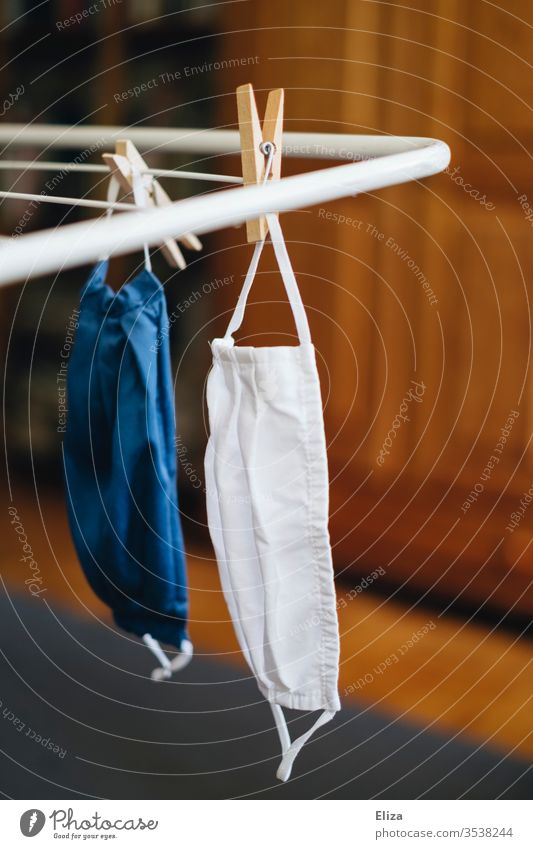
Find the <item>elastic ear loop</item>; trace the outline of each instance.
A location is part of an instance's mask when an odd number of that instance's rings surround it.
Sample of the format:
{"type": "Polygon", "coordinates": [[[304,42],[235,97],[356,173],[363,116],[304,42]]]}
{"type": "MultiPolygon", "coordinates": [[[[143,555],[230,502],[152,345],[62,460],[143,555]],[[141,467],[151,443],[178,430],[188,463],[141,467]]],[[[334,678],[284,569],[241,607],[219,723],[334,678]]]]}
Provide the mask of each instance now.
{"type": "MultiPolygon", "coordinates": [[[[234,311],[225,334],[224,339],[233,344],[232,333],[241,326],[243,319],[248,296],[256,273],[260,257],[266,240],[266,236],[257,242],[254,251],[250,265],[234,311]]],[[[275,153],[275,147],[272,143],[268,143],[268,153],[264,176],[262,185],[265,185],[271,173],[273,158],[275,153]]]]}
{"type": "Polygon", "coordinates": [[[311,343],[311,335],[307,316],[289,256],[279,221],[276,215],[267,212],[266,217],[269,228],[270,236],[282,278],[292,311],[300,343],[311,343]]]}
{"type": "Polygon", "coordinates": [[[158,659],[160,666],[153,669],[151,675],[152,680],[162,680],[171,678],[173,673],[181,670],[189,664],[193,656],[193,645],[189,640],[185,639],[181,641],[179,653],[171,660],[170,660],[160,646],[159,642],[148,633],[143,635],[142,639],[146,646],[154,655],[158,659]]]}
{"type": "Polygon", "coordinates": [[[282,709],[278,704],[270,704],[280,739],[282,751],[282,759],[275,776],[280,780],[284,782],[289,779],[295,759],[305,744],[318,728],[330,721],[334,716],[337,711],[324,710],[309,730],[303,734],[291,743],[285,718],[282,709]]]}
{"type": "MultiPolygon", "coordinates": [[[[132,186],[135,205],[141,208],[145,208],[147,204],[147,189],[144,182],[142,174],[138,171],[132,168],[132,186]]],[[[151,272],[152,268],[150,255],[148,245],[144,243],[143,247],[145,260],[145,270],[151,272]]]]}
{"type": "MultiPolygon", "coordinates": [[[[282,279],[293,315],[300,343],[311,343],[310,330],[307,317],[287,250],[280,224],[275,214],[267,214],[266,218],[268,223],[271,240],[282,279]]],[[[228,325],[224,338],[227,342],[233,342],[233,333],[241,326],[248,298],[256,273],[260,257],[265,244],[265,239],[257,242],[247,274],[234,312],[228,325]]]]}
{"type": "Polygon", "coordinates": [[[233,334],[241,325],[244,317],[244,313],[248,296],[256,273],[260,257],[265,243],[265,238],[256,243],[251,262],[233,314],[227,328],[224,339],[233,344],[233,334]]]}
{"type": "MultiPolygon", "coordinates": [[[[147,199],[147,191],[141,173],[132,169],[133,185],[133,193],[135,205],[140,208],[146,207],[147,199]]],[[[118,197],[120,187],[116,178],[113,175],[109,180],[107,192],[107,203],[115,203],[118,197]]],[[[144,243],[143,247],[145,260],[145,269],[151,272],[152,268],[148,245],[144,243]]],[[[113,213],[113,207],[111,206],[106,209],[106,218],[109,219],[113,213]]],[[[100,257],[99,261],[104,261],[110,258],[107,254],[100,257]]]]}
{"type": "MultiPolygon", "coordinates": [[[[119,192],[119,184],[117,179],[112,175],[108,183],[106,199],[108,203],[115,203],[117,200],[119,192]]],[[[111,206],[107,208],[105,213],[106,219],[110,218],[113,212],[113,207],[111,206]]],[[[110,255],[105,254],[99,257],[99,261],[102,262],[108,260],[110,255]]]]}

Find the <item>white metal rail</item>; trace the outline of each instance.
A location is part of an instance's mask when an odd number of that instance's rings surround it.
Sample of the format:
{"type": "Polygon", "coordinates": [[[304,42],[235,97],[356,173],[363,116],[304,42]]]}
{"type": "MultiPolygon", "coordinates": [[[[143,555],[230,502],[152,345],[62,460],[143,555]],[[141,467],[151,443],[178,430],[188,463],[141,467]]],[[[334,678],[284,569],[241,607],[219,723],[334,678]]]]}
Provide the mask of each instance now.
{"type": "MultiPolygon", "coordinates": [[[[116,255],[139,249],[143,244],[158,245],[164,240],[189,232],[201,234],[237,224],[266,212],[285,212],[426,177],[444,170],[450,160],[450,150],[444,142],[428,138],[304,133],[284,133],[283,150],[285,156],[341,161],[350,163],[288,177],[262,186],[230,188],[216,193],[184,200],[162,208],[122,214],[111,220],[99,219],[42,231],[1,242],[0,286],[94,261],[103,254],[116,255]]],[[[161,128],[126,128],[97,126],[65,127],[54,125],[26,125],[0,124],[0,140],[8,149],[17,145],[74,149],[98,145],[98,152],[114,146],[116,138],[128,137],[143,150],[194,153],[196,157],[239,152],[239,135],[236,131],[216,130],[169,130],[161,128]]]]}

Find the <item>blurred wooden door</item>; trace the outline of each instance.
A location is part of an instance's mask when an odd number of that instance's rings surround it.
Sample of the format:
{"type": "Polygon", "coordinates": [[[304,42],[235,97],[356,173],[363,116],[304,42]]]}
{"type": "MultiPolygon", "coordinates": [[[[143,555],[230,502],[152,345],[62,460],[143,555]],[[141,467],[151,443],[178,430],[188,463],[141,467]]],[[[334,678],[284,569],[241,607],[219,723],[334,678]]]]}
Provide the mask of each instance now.
{"type": "MultiPolygon", "coordinates": [[[[436,136],[449,142],[453,160],[446,173],[430,179],[283,216],[282,222],[310,318],[321,370],[331,476],[331,530],[337,569],[363,575],[378,564],[386,571],[382,582],[523,614],[531,613],[533,499],[531,375],[530,371],[532,236],[533,178],[530,153],[533,77],[527,64],[530,26],[519,19],[529,11],[517,0],[500,9],[482,2],[460,3],[456,0],[428,0],[402,5],[334,0],[326,4],[272,2],[243,4],[237,28],[234,7],[227,7],[221,58],[234,60],[234,68],[220,75],[221,124],[235,123],[234,87],[252,81],[263,105],[268,89],[283,85],[286,91],[286,130],[436,136]]],[[[261,345],[294,333],[271,259],[258,281],[245,329],[261,345]]],[[[219,237],[227,264],[241,275],[250,253],[241,232],[219,237]]],[[[284,159],[284,174],[325,164],[284,159]]],[[[226,292],[229,309],[235,293],[226,292]]]]}

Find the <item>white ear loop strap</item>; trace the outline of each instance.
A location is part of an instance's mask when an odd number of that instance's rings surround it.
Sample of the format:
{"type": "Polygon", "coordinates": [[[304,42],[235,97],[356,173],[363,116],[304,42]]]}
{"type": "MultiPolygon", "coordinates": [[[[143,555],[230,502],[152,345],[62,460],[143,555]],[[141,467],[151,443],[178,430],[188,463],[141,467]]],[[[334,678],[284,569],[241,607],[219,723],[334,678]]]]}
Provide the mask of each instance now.
{"type": "MultiPolygon", "coordinates": [[[[114,176],[111,176],[108,183],[107,192],[107,203],[113,203],[117,200],[119,192],[119,184],[117,180],[114,176]]],[[[110,218],[113,212],[113,207],[109,206],[106,211],[106,219],[110,218]]],[[[100,257],[98,261],[104,261],[108,259],[110,255],[106,254],[100,257]]]]}
{"type": "MultiPolygon", "coordinates": [[[[290,261],[277,215],[267,213],[266,217],[278,265],[293,314],[300,342],[310,343],[311,339],[309,326],[305,310],[290,261]]],[[[265,243],[265,238],[256,243],[252,258],[236,307],[224,336],[225,340],[232,341],[232,333],[241,326],[244,316],[247,300],[257,269],[260,257],[265,243]]],[[[270,175],[275,150],[275,146],[270,142],[266,142],[261,149],[267,156],[263,185],[267,182],[270,175]]]]}
{"type": "Polygon", "coordinates": [[[283,713],[282,708],[276,704],[270,703],[271,710],[275,721],[281,745],[282,755],[286,753],[290,747],[291,743],[287,725],[283,713]]]}
{"type": "Polygon", "coordinates": [[[306,313],[290,260],[281,228],[277,216],[273,214],[267,214],[266,218],[268,223],[271,241],[273,245],[276,257],[293,314],[300,342],[311,343],[311,337],[309,325],[306,313]]]}
{"type": "MultiPolygon", "coordinates": [[[[132,169],[133,185],[133,193],[135,205],[141,208],[145,208],[147,201],[147,190],[141,173],[132,169]]],[[[116,178],[113,175],[109,180],[107,192],[107,202],[114,203],[118,198],[120,186],[116,178]]],[[[143,247],[145,259],[145,269],[152,272],[152,266],[148,246],[146,243],[143,247]]],[[[109,207],[106,211],[106,218],[110,218],[113,212],[113,207],[109,207]]],[[[100,256],[100,261],[108,260],[108,255],[100,256]]]]}
{"type": "MultiPolygon", "coordinates": [[[[224,338],[229,340],[235,330],[239,328],[242,323],[247,300],[257,269],[259,261],[265,242],[265,237],[256,243],[251,262],[242,288],[240,293],[236,307],[229,324],[224,338]]],[[[270,173],[274,152],[274,148],[271,144],[270,148],[263,181],[263,186],[267,181],[270,173]]]]}
{"type": "MultiPolygon", "coordinates": [[[[308,320],[288,254],[280,225],[276,215],[268,214],[266,216],[276,257],[281,275],[292,311],[300,343],[311,343],[311,338],[308,320]]],[[[230,340],[233,334],[242,324],[247,301],[256,273],[260,257],[265,243],[264,239],[256,243],[252,258],[236,307],[225,334],[225,339],[230,340]]]]}
{"type": "MultiPolygon", "coordinates": [[[[138,171],[132,168],[132,183],[134,200],[137,207],[144,208],[147,204],[147,191],[142,174],[138,171]]],[[[152,268],[150,255],[148,245],[144,243],[143,247],[145,259],[145,269],[151,272],[152,268]]]]}
{"type": "Polygon", "coordinates": [[[250,265],[233,314],[228,325],[225,335],[225,339],[231,340],[233,334],[241,325],[244,317],[244,313],[248,296],[256,273],[259,261],[265,243],[264,239],[257,242],[254,251],[250,265]]]}
{"type": "Polygon", "coordinates": [[[291,743],[290,737],[282,709],[279,705],[271,704],[271,707],[280,739],[282,751],[282,759],[278,768],[276,775],[278,779],[284,782],[289,779],[295,759],[305,744],[317,729],[331,720],[335,714],[335,711],[327,710],[323,711],[310,729],[291,743]]]}
{"type": "Polygon", "coordinates": [[[182,639],[179,652],[171,661],[167,656],[156,639],[149,634],[145,633],[142,638],[145,644],[158,660],[161,665],[152,671],[151,676],[152,680],[161,680],[170,678],[174,672],[179,671],[187,666],[190,662],[193,656],[193,644],[188,640],[182,639]]]}

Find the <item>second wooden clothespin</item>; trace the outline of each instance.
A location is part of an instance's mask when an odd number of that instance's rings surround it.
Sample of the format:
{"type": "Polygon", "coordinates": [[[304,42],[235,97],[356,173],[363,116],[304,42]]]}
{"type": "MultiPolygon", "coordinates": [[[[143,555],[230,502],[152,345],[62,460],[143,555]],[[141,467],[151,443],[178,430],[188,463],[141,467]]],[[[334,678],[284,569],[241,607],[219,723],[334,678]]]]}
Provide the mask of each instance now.
{"type": "MultiPolygon", "coordinates": [[[[147,183],[147,201],[150,206],[163,206],[172,203],[171,199],[161,185],[152,177],[147,176],[148,166],[133,144],[129,139],[116,140],[115,154],[104,153],[102,157],[124,192],[131,192],[133,187],[133,175],[135,171],[143,176],[147,183]]],[[[170,266],[182,269],[186,268],[186,262],[180,249],[175,240],[167,240],[161,245],[162,252],[170,266]]],[[[202,245],[199,239],[193,234],[185,234],[179,237],[179,241],[189,249],[197,251],[202,250],[202,245]]]]}
{"type": "MultiPolygon", "coordinates": [[[[279,179],[281,172],[284,90],[276,89],[269,92],[262,129],[260,123],[252,84],[246,84],[237,88],[237,100],[243,179],[245,185],[263,183],[265,178],[265,166],[267,161],[265,146],[269,143],[275,145],[268,179],[279,179]]],[[[265,237],[268,231],[267,219],[263,216],[256,220],[248,221],[246,225],[248,242],[256,242],[265,237]]]]}

